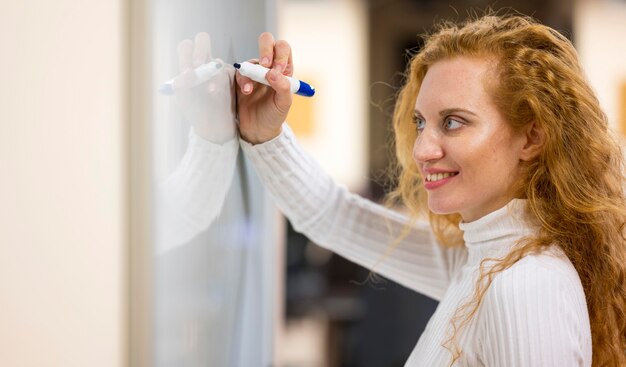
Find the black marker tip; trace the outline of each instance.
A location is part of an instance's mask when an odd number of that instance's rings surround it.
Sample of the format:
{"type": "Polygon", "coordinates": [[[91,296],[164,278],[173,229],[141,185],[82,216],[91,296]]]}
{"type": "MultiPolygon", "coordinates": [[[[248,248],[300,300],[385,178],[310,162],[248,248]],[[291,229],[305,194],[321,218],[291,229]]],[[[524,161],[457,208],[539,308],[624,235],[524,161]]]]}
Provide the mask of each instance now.
{"type": "Polygon", "coordinates": [[[240,69],[241,65],[238,63],[234,63],[234,67],[237,69],[240,69]]]}

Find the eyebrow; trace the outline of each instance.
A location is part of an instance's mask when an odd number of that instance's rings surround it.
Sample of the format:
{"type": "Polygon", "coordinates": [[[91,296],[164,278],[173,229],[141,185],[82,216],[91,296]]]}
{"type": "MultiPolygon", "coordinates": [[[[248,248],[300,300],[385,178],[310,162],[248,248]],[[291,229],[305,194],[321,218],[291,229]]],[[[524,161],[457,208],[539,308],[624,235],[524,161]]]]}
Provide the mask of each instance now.
{"type": "MultiPolygon", "coordinates": [[[[458,112],[462,112],[473,115],[473,116],[477,116],[475,113],[469,110],[461,108],[448,108],[450,109],[445,109],[439,112],[440,116],[444,117],[445,116],[458,112]]],[[[415,114],[418,115],[422,116],[422,114],[419,110],[415,109],[414,110],[415,114]]]]}

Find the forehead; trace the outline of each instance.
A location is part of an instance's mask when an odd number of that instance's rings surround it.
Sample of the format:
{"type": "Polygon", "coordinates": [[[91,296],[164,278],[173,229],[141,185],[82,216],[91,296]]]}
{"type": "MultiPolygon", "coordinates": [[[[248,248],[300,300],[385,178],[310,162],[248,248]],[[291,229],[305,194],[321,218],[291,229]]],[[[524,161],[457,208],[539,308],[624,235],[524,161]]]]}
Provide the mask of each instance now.
{"type": "Polygon", "coordinates": [[[423,113],[427,110],[433,108],[441,108],[460,107],[473,110],[483,108],[492,102],[486,88],[487,83],[494,74],[494,64],[491,60],[483,58],[456,57],[439,61],[430,66],[422,82],[416,101],[415,108],[423,113]]]}

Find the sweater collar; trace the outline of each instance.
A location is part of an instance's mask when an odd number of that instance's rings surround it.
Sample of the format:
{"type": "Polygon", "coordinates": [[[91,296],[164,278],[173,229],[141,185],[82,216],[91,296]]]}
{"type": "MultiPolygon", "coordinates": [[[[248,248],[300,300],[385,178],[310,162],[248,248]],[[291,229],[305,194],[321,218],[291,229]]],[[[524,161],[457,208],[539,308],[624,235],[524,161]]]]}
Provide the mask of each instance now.
{"type": "Polygon", "coordinates": [[[524,218],[526,212],[527,200],[521,199],[514,199],[505,206],[484,216],[477,220],[470,222],[460,222],[459,227],[463,232],[463,237],[470,256],[470,261],[473,260],[477,261],[486,257],[500,257],[505,255],[515,244],[520,239],[525,236],[530,235],[533,231],[532,227],[524,218]]]}

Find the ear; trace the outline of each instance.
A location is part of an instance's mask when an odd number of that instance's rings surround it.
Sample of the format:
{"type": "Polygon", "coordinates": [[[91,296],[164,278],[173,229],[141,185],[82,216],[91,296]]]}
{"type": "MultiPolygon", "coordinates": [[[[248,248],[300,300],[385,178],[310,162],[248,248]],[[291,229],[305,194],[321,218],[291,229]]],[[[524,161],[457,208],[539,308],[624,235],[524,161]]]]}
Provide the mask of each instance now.
{"type": "Polygon", "coordinates": [[[540,127],[537,123],[533,121],[526,127],[524,132],[525,138],[525,143],[520,153],[520,159],[524,161],[529,161],[533,159],[538,156],[541,152],[545,141],[545,133],[542,127],[540,127]]]}

